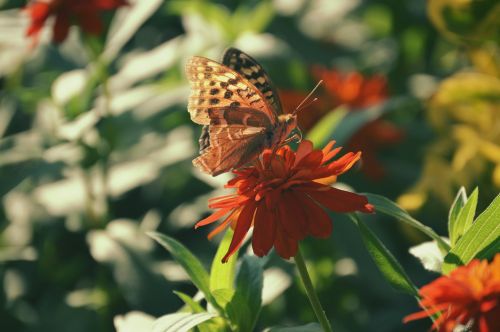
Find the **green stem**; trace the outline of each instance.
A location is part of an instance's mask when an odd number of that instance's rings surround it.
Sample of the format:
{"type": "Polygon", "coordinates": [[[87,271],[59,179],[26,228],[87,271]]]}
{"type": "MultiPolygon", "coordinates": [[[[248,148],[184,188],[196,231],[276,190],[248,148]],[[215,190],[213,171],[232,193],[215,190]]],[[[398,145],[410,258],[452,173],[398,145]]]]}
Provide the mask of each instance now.
{"type": "Polygon", "coordinates": [[[310,277],[303,257],[301,252],[299,247],[294,259],[302,281],[313,310],[322,328],[326,332],[332,332],[332,328],[323,308],[316,293],[310,277]]]}

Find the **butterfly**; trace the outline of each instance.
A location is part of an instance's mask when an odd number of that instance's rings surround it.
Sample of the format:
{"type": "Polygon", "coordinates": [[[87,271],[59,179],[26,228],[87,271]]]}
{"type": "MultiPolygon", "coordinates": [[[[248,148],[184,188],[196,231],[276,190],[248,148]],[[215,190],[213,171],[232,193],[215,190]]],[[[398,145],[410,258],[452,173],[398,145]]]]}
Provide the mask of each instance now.
{"type": "MultiPolygon", "coordinates": [[[[194,166],[213,176],[238,168],[257,158],[263,150],[271,148],[275,150],[280,146],[288,142],[287,138],[297,126],[297,118],[296,113],[284,114],[279,97],[268,75],[257,61],[244,52],[234,48],[229,48],[223,55],[222,64],[200,56],[195,56],[189,59],[186,65],[186,74],[191,86],[191,92],[188,103],[188,111],[193,122],[204,126],[199,140],[200,146],[200,156],[193,160],[194,166]]],[[[297,137],[293,135],[290,139],[297,137]]]]}

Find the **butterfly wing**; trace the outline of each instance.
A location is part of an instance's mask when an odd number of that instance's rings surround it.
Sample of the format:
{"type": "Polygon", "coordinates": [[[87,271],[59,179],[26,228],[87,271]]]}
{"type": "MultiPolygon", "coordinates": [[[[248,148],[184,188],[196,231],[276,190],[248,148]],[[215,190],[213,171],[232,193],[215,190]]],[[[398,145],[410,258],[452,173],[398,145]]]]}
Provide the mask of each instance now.
{"type": "Polygon", "coordinates": [[[250,56],[240,50],[233,48],[228,48],[223,55],[223,64],[237,72],[255,86],[262,94],[266,99],[271,106],[276,115],[282,114],[283,111],[279,96],[269,76],[260,64],[250,56]]]}
{"type": "Polygon", "coordinates": [[[217,107],[232,107],[236,108],[241,107],[251,108],[266,115],[272,124],[277,123],[277,115],[273,112],[266,99],[258,89],[245,78],[233,70],[214,61],[201,57],[196,56],[189,59],[186,65],[186,73],[191,85],[191,93],[188,103],[188,110],[193,121],[200,124],[206,125],[210,124],[210,120],[208,110],[217,107]]]}
{"type": "Polygon", "coordinates": [[[201,156],[193,160],[193,165],[214,176],[245,164],[256,158],[265,146],[268,133],[273,129],[278,120],[276,114],[269,105],[265,97],[246,79],[233,70],[214,61],[201,57],[193,57],[188,62],[186,66],[187,77],[191,84],[191,93],[188,104],[188,110],[194,123],[205,125],[200,138],[200,150],[201,156]]]}
{"type": "Polygon", "coordinates": [[[210,142],[201,155],[193,160],[193,164],[198,168],[205,172],[215,176],[235,168],[239,168],[257,157],[265,146],[265,128],[261,127],[251,127],[243,125],[212,125],[208,127],[208,133],[210,142]]]}

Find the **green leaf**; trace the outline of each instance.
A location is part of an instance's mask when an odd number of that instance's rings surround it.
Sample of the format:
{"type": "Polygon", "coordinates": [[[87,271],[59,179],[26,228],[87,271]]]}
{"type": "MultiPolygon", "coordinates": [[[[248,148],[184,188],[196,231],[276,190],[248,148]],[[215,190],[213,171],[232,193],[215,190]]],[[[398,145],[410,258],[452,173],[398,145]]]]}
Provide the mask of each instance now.
{"type": "Polygon", "coordinates": [[[212,318],[217,317],[213,314],[205,312],[201,313],[194,314],[188,313],[176,313],[165,315],[159,318],[153,323],[153,327],[152,332],[187,332],[194,327],[212,318]]]}
{"type": "Polygon", "coordinates": [[[471,226],[473,222],[478,200],[478,189],[476,188],[470,196],[467,201],[465,205],[461,210],[457,217],[451,232],[450,235],[451,246],[454,247],[461,236],[466,233],[471,226]]]}
{"type": "Polygon", "coordinates": [[[155,240],[171,253],[173,257],[184,269],[189,276],[194,285],[204,294],[206,299],[213,305],[218,308],[219,308],[217,303],[211,294],[209,284],[209,275],[199,260],[183,245],[181,243],[170,237],[156,232],[149,232],[148,235],[155,240]]]}
{"type": "Polygon", "coordinates": [[[445,258],[445,262],[442,269],[443,273],[447,274],[453,270],[456,266],[466,264],[476,257],[481,258],[489,258],[494,253],[500,251],[500,193],[493,201],[479,216],[473,223],[468,230],[457,242],[456,246],[453,247],[445,258]]]}
{"type": "MultiPolygon", "coordinates": [[[[184,293],[178,291],[174,291],[174,292],[186,305],[186,306],[190,308],[192,314],[193,313],[204,313],[205,311],[201,305],[190,297],[190,296],[184,293]]],[[[209,332],[214,331],[217,327],[218,326],[211,321],[209,322],[205,322],[198,325],[197,328],[200,332],[209,332]]]]}
{"type": "Polygon", "coordinates": [[[321,146],[327,143],[327,141],[331,138],[331,134],[335,129],[341,122],[344,117],[348,114],[348,109],[345,107],[338,107],[325,115],[308,133],[307,138],[313,142],[315,146],[321,146]]]}
{"type": "Polygon", "coordinates": [[[454,241],[453,239],[453,235],[456,231],[455,232],[456,226],[456,222],[459,214],[467,201],[467,195],[464,187],[461,187],[458,192],[450,208],[448,218],[448,233],[453,246],[454,241]]]}
{"type": "Polygon", "coordinates": [[[348,214],[351,219],[358,228],[362,237],[365,246],[379,269],[384,276],[394,288],[414,296],[417,296],[418,292],[418,288],[413,283],[397,260],[376,235],[354,214],[348,214]]]}
{"type": "Polygon", "coordinates": [[[380,117],[385,114],[398,109],[414,107],[416,100],[409,97],[395,97],[383,103],[360,110],[351,111],[344,117],[342,119],[338,125],[336,125],[330,133],[328,140],[333,138],[340,144],[345,144],[352,136],[355,133],[366,124],[380,117]]]}
{"type": "Polygon", "coordinates": [[[205,311],[202,306],[188,295],[179,291],[173,291],[191,310],[192,313],[198,313],[203,312],[205,311]]]}
{"type": "Polygon", "coordinates": [[[450,250],[450,246],[436,233],[430,227],[426,226],[420,222],[409,215],[408,212],[401,208],[395,203],[388,199],[382,196],[374,194],[366,193],[362,195],[364,195],[368,198],[369,202],[375,206],[376,211],[386,214],[395,218],[417,229],[428,236],[432,239],[436,241],[441,250],[446,253],[450,250]]]}
{"type": "Polygon", "coordinates": [[[321,332],[323,331],[318,323],[310,323],[305,325],[293,327],[274,327],[264,330],[264,332],[321,332]]]}
{"type": "Polygon", "coordinates": [[[256,322],[261,309],[263,280],[263,270],[258,258],[254,256],[244,256],[241,262],[241,265],[236,278],[236,291],[231,301],[226,307],[226,311],[232,322],[236,323],[240,332],[249,332],[253,331],[256,322]]]}
{"type": "Polygon", "coordinates": [[[210,274],[210,289],[212,292],[217,289],[234,289],[234,282],[236,267],[237,257],[237,253],[233,254],[229,259],[227,263],[222,263],[222,259],[226,253],[228,249],[231,242],[234,231],[230,228],[228,228],[220,244],[212,263],[210,274]]]}

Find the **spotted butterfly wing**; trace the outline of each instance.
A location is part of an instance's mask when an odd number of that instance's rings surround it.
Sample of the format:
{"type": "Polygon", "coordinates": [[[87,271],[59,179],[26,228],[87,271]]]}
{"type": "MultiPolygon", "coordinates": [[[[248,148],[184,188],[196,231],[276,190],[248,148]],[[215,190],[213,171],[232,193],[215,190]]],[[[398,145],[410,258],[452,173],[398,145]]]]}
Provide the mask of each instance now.
{"type": "Polygon", "coordinates": [[[255,159],[264,148],[268,147],[278,122],[277,114],[269,104],[266,98],[249,80],[230,68],[211,60],[201,57],[191,57],[186,66],[186,73],[191,85],[191,93],[188,103],[188,108],[191,118],[194,122],[205,126],[200,141],[200,156],[193,161],[193,165],[214,176],[239,167],[255,159]]]}
{"type": "Polygon", "coordinates": [[[234,70],[243,76],[259,90],[266,99],[268,103],[272,106],[272,110],[278,115],[283,113],[282,106],[276,89],[269,76],[259,63],[249,55],[235,48],[228,48],[223,55],[223,64],[234,70]]]}

